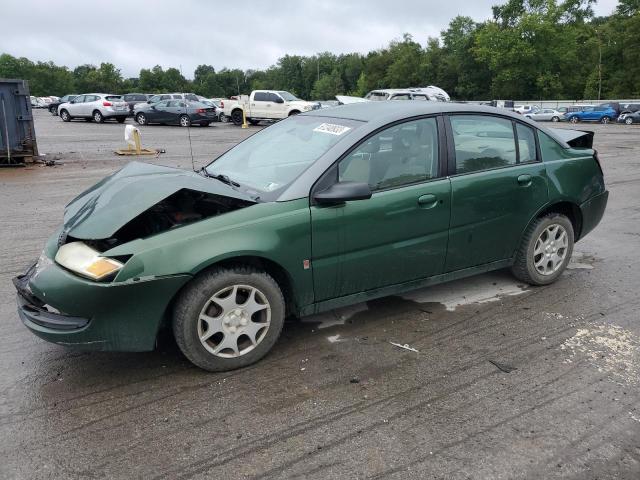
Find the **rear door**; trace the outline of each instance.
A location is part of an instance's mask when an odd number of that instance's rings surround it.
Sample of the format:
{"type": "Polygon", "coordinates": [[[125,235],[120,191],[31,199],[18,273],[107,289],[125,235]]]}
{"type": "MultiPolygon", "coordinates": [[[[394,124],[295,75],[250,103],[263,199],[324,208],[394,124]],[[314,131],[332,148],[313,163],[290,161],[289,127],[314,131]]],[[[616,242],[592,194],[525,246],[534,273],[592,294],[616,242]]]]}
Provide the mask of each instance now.
{"type": "Polygon", "coordinates": [[[539,157],[535,132],[526,124],[502,116],[461,114],[449,116],[448,139],[450,160],[449,169],[452,190],[451,209],[451,223],[445,271],[449,272],[511,258],[519,244],[524,230],[532,217],[548,200],[546,169],[539,157]]]}
{"type": "Polygon", "coordinates": [[[316,302],[435,275],[442,272],[446,253],[450,198],[450,182],[439,168],[441,155],[438,122],[435,116],[396,124],[374,134],[360,143],[330,171],[334,181],[351,181],[369,183],[374,195],[368,200],[350,201],[338,206],[327,207],[315,205],[311,207],[314,285],[316,302]]]}

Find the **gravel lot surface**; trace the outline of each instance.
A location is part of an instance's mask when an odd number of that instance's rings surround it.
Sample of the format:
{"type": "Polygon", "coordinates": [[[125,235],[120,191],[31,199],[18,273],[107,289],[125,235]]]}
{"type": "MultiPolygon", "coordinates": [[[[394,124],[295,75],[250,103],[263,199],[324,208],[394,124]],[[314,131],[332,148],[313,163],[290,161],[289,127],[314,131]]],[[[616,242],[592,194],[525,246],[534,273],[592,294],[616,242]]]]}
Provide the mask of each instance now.
{"type": "MultiPolygon", "coordinates": [[[[556,285],[538,288],[520,286],[507,272],[496,272],[288,323],[274,351],[258,364],[232,373],[210,374],[189,365],[170,338],[161,339],[158,351],[141,354],[76,352],[42,341],[28,332],[17,317],[12,279],[39,255],[46,238],[61,221],[64,205],[82,190],[130,161],[111,152],[125,145],[122,124],[65,123],[41,110],[35,113],[39,150],[61,164],[0,171],[0,322],[4,331],[0,345],[0,478],[242,478],[333,479],[361,478],[640,479],[640,126],[592,125],[610,193],[609,207],[600,226],[576,246],[573,263],[556,285]],[[410,345],[417,353],[390,344],[410,345]]],[[[214,124],[208,128],[142,127],[143,146],[166,149],[166,153],[142,161],[191,169],[189,132],[196,168],[259,129],[245,130],[226,124],[214,124]]]]}

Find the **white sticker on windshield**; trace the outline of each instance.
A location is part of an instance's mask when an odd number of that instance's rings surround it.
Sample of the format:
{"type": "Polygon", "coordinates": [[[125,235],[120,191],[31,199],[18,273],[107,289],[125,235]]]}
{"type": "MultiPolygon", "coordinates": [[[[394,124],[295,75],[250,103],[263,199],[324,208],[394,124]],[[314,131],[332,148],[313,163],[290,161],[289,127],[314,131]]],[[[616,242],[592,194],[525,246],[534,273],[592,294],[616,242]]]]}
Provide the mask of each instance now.
{"type": "Polygon", "coordinates": [[[318,132],[327,133],[335,135],[341,135],[350,130],[351,128],[345,126],[327,123],[323,123],[314,129],[313,131],[318,132]]]}

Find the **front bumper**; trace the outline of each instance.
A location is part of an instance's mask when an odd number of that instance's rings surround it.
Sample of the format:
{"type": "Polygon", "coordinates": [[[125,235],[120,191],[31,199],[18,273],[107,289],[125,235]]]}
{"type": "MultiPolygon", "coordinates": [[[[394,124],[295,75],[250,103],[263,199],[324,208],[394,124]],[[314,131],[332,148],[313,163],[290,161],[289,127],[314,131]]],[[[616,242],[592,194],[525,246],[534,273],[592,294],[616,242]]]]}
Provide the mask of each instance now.
{"type": "Polygon", "coordinates": [[[581,215],[582,213],[582,226],[580,234],[581,239],[598,225],[602,218],[607,205],[609,192],[605,190],[604,192],[593,197],[580,205],[581,215]]]}
{"type": "Polygon", "coordinates": [[[17,290],[17,304],[19,316],[24,324],[32,333],[50,342],[90,350],[117,351],[148,351],[154,348],[158,330],[166,316],[171,300],[179,290],[191,277],[187,275],[139,278],[135,281],[98,283],[83,279],[67,271],[54,263],[43,266],[32,266],[25,274],[14,278],[14,284],[17,290]]]}

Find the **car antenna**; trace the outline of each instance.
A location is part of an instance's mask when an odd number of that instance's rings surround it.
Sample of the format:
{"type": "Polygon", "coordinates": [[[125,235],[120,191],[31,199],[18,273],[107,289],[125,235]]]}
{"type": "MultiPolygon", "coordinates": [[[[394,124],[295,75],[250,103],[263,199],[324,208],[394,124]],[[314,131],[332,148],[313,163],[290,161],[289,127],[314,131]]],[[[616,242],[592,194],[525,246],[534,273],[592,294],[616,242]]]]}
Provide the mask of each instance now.
{"type": "MultiPolygon", "coordinates": [[[[184,82],[182,82],[183,87],[183,91],[182,95],[186,113],[189,118],[189,122],[187,126],[187,131],[189,143],[191,161],[192,165],[192,169],[195,173],[196,171],[194,158],[192,144],[190,133],[190,127],[191,123],[190,118],[188,112],[188,104],[184,86],[184,82]]],[[[184,79],[182,72],[182,65],[180,65],[180,73],[183,79],[184,79]]]]}

